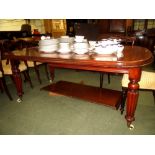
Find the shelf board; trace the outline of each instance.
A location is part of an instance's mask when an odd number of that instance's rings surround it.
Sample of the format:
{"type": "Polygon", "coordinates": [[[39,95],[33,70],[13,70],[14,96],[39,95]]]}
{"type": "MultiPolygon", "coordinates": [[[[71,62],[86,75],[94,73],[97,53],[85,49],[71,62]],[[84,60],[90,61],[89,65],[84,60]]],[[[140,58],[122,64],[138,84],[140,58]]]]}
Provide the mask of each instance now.
{"type": "Polygon", "coordinates": [[[112,90],[103,88],[100,88],[92,86],[82,84],[74,83],[66,81],[59,81],[57,82],[52,84],[41,88],[41,90],[45,90],[50,92],[67,96],[84,100],[89,101],[94,103],[103,104],[103,105],[111,107],[115,109],[119,109],[118,108],[120,104],[121,98],[121,92],[116,90],[112,90]]]}

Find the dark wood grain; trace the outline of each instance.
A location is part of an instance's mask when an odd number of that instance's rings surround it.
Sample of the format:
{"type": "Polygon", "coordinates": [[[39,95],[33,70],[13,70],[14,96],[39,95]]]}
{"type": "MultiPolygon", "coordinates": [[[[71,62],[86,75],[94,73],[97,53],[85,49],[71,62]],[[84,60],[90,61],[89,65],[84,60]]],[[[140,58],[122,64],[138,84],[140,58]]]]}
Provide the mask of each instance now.
{"type": "Polygon", "coordinates": [[[118,108],[120,104],[121,98],[121,93],[120,91],[105,89],[92,86],[82,84],[74,83],[66,81],[59,81],[59,82],[49,85],[45,87],[41,88],[41,90],[45,90],[49,91],[63,95],[72,97],[89,101],[95,103],[102,104],[106,106],[109,106],[115,109],[119,109],[118,108]],[[109,97],[110,96],[112,97],[109,97]]]}

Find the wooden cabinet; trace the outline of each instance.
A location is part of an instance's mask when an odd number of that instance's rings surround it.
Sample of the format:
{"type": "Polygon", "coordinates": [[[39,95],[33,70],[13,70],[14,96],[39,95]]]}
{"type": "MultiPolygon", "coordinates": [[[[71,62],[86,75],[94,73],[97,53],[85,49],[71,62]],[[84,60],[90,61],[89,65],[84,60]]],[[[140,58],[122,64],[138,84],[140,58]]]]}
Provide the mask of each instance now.
{"type": "Polygon", "coordinates": [[[46,19],[44,20],[45,32],[50,34],[53,36],[51,37],[59,38],[61,36],[66,35],[66,31],[67,27],[66,24],[66,20],[64,19],[46,19]]]}
{"type": "Polygon", "coordinates": [[[101,34],[106,33],[110,32],[109,31],[109,27],[110,23],[109,21],[111,20],[107,19],[101,19],[103,20],[98,20],[98,22],[99,30],[101,34]]]}
{"type": "Polygon", "coordinates": [[[117,19],[113,20],[110,20],[110,22],[109,27],[110,25],[109,30],[111,32],[118,33],[116,32],[123,33],[126,31],[126,26],[125,28],[126,24],[126,20],[122,19],[117,19]]]}
{"type": "Polygon", "coordinates": [[[98,19],[98,24],[100,31],[101,35],[103,33],[119,33],[126,34],[132,31],[133,20],[131,19],[100,19],[99,21],[98,19]]]}

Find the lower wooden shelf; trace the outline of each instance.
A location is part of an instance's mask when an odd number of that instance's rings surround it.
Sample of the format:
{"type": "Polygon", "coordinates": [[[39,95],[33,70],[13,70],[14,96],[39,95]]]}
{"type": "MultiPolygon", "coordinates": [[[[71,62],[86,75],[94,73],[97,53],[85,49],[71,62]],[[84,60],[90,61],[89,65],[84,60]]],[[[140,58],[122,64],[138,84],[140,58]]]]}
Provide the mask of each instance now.
{"type": "Polygon", "coordinates": [[[82,84],[74,83],[66,81],[58,81],[58,82],[51,84],[40,89],[43,90],[44,90],[59,94],[76,98],[89,101],[92,102],[105,105],[105,106],[109,106],[113,108],[118,109],[119,105],[120,105],[121,97],[121,93],[120,91],[107,89],[101,88],[96,87],[82,84]]]}

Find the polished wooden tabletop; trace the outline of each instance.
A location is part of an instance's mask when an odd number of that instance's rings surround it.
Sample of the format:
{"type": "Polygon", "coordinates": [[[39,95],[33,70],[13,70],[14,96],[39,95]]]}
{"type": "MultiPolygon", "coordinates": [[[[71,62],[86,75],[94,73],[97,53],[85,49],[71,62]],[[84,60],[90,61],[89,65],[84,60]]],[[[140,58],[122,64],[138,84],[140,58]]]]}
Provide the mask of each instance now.
{"type": "Polygon", "coordinates": [[[29,48],[20,50],[16,50],[12,52],[8,53],[5,54],[5,56],[13,59],[28,60],[38,61],[50,63],[59,63],[79,65],[84,65],[108,67],[115,67],[119,68],[120,66],[122,68],[138,67],[144,66],[150,64],[153,60],[153,56],[151,52],[147,48],[136,46],[125,46],[124,50],[123,51],[123,57],[119,58],[115,61],[109,61],[103,60],[105,61],[99,61],[93,58],[94,53],[90,53],[84,58],[82,58],[82,54],[79,58],[74,56],[76,55],[72,53],[71,52],[69,57],[60,57],[61,55],[57,52],[52,53],[48,53],[40,52],[37,47],[33,48],[29,48]]]}

